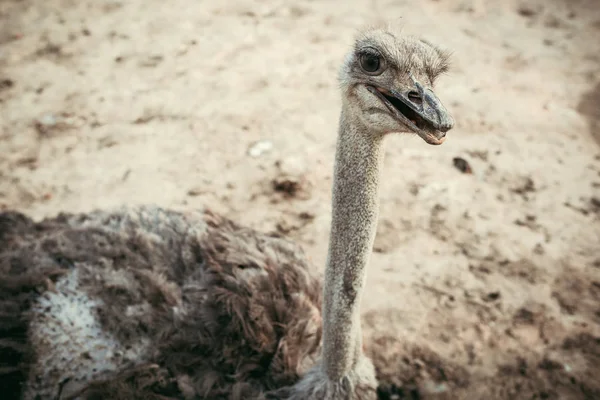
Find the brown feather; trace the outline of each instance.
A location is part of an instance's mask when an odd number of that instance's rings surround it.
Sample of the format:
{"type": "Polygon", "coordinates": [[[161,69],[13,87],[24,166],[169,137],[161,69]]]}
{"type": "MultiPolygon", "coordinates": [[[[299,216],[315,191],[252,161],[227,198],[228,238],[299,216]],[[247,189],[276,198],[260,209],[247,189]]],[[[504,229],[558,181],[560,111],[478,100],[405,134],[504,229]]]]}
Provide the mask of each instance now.
{"type": "MultiPolygon", "coordinates": [[[[173,379],[187,377],[187,390],[206,398],[252,398],[270,390],[293,384],[312,365],[320,350],[321,328],[320,312],[321,288],[319,280],[311,274],[306,258],[298,246],[279,238],[274,238],[240,226],[211,212],[180,214],[156,208],[143,207],[111,213],[101,212],[75,215],[63,214],[37,224],[17,213],[0,213],[0,236],[5,244],[0,255],[0,280],[1,284],[0,317],[4,323],[0,329],[0,351],[3,356],[0,368],[0,387],[10,387],[12,391],[26,383],[30,368],[44,349],[30,349],[28,341],[28,309],[32,301],[48,289],[47,280],[54,281],[71,269],[78,269],[80,283],[90,297],[100,299],[104,307],[97,307],[97,316],[104,330],[111,333],[125,344],[132,345],[141,337],[150,337],[152,351],[147,357],[173,379]]],[[[130,379],[137,373],[124,371],[102,380],[112,382],[89,386],[89,398],[96,398],[100,392],[112,398],[129,398],[132,390],[148,392],[130,379]]]]}

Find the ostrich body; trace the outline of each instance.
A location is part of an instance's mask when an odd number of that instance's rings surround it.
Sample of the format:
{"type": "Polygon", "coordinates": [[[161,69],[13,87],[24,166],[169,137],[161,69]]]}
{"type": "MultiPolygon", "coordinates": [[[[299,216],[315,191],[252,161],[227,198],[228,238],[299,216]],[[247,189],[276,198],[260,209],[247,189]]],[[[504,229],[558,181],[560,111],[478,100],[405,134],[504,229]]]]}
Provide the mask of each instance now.
{"type": "Polygon", "coordinates": [[[447,69],[447,55],[430,43],[385,29],[371,29],[360,34],[340,71],[342,103],[334,171],[331,233],[323,286],[312,273],[300,248],[295,244],[242,227],[207,210],[181,213],[154,207],[125,208],[111,212],[97,211],[86,214],[63,214],[36,224],[19,212],[0,213],[0,389],[14,399],[165,399],[169,398],[326,400],[341,399],[351,400],[376,399],[377,382],[373,363],[363,354],[360,321],[360,304],[377,223],[379,174],[383,158],[383,140],[390,132],[414,132],[430,144],[440,144],[454,122],[432,90],[435,78],[447,69]]]}

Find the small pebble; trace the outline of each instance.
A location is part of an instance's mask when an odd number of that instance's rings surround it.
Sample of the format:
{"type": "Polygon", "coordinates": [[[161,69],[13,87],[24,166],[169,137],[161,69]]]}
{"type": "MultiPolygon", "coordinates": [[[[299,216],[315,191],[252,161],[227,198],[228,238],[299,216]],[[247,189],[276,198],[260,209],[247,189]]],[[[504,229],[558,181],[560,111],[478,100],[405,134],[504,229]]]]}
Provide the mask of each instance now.
{"type": "Polygon", "coordinates": [[[456,168],[463,173],[469,174],[473,173],[472,169],[469,163],[464,159],[460,157],[454,157],[453,159],[453,163],[456,168]]]}
{"type": "Polygon", "coordinates": [[[254,158],[256,158],[271,151],[273,147],[273,143],[271,141],[267,140],[259,140],[251,145],[248,150],[247,154],[254,158]]]}

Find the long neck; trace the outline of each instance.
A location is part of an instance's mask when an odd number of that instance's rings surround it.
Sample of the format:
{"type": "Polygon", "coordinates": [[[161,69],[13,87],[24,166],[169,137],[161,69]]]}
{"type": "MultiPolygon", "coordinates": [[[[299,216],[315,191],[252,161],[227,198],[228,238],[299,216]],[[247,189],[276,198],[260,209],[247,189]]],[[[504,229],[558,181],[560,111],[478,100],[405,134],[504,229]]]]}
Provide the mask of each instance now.
{"type": "Polygon", "coordinates": [[[362,342],[360,322],[360,306],[362,294],[366,279],[366,270],[375,235],[378,215],[379,198],[378,194],[379,172],[383,161],[382,136],[370,134],[359,121],[351,119],[347,114],[345,104],[341,115],[334,170],[333,189],[332,220],[324,286],[323,318],[324,322],[323,351],[323,365],[328,378],[334,381],[338,381],[348,374],[362,353],[362,342]]]}

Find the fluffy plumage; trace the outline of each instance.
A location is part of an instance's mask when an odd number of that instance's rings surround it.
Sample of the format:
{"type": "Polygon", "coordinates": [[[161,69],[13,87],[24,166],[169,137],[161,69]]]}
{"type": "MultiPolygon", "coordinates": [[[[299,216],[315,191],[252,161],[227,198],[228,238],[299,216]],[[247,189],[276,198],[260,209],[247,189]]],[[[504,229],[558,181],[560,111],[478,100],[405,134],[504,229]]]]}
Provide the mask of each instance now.
{"type": "Polygon", "coordinates": [[[0,387],[14,399],[20,398],[22,390],[25,399],[65,397],[79,393],[90,381],[107,379],[111,382],[91,386],[88,398],[148,398],[184,393],[210,398],[249,399],[273,389],[293,384],[313,363],[319,351],[321,331],[320,311],[321,291],[319,280],[311,274],[300,248],[290,242],[246,229],[207,211],[182,214],[150,206],[116,211],[74,215],[63,214],[36,224],[19,213],[0,213],[0,360],[0,387]],[[140,382],[139,369],[152,376],[150,388],[140,382]],[[118,374],[122,369],[135,372],[118,374]]]}

